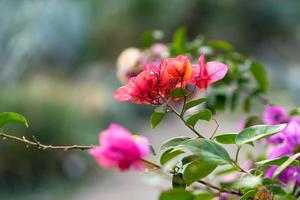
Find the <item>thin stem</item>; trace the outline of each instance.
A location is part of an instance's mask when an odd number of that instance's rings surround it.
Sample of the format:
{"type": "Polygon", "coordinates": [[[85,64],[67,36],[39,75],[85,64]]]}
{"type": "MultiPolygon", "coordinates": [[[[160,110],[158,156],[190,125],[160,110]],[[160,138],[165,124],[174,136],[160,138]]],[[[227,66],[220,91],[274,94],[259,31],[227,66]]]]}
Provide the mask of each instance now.
{"type": "Polygon", "coordinates": [[[203,136],[199,133],[191,126],[188,124],[180,113],[176,111],[176,109],[170,105],[168,105],[169,107],[172,111],[173,112],[181,119],[181,122],[182,120],[184,124],[191,130],[200,138],[204,138],[204,136],[203,136]]]}
{"type": "Polygon", "coordinates": [[[4,132],[0,132],[0,138],[1,136],[3,140],[7,139],[17,141],[22,143],[26,145],[26,147],[31,147],[29,146],[35,147],[39,149],[46,150],[55,150],[59,151],[78,150],[86,150],[90,149],[94,147],[93,145],[86,145],[88,146],[82,145],[78,145],[60,146],[56,146],[43,144],[38,141],[35,136],[32,136],[33,140],[28,140],[25,136],[19,137],[3,133],[4,132]]]}
{"type": "Polygon", "coordinates": [[[215,118],[211,119],[216,123],[216,127],[212,135],[209,139],[212,140],[214,137],[216,133],[219,128],[219,126],[220,126],[218,122],[215,118]]]}
{"type": "Polygon", "coordinates": [[[235,158],[235,162],[238,163],[238,159],[239,153],[241,149],[241,146],[237,146],[237,150],[235,158]]]}
{"type": "Polygon", "coordinates": [[[242,196],[242,193],[234,191],[229,191],[225,189],[220,188],[217,186],[211,184],[201,180],[197,182],[200,183],[208,187],[216,190],[220,192],[223,192],[232,194],[240,196],[242,196]]]}

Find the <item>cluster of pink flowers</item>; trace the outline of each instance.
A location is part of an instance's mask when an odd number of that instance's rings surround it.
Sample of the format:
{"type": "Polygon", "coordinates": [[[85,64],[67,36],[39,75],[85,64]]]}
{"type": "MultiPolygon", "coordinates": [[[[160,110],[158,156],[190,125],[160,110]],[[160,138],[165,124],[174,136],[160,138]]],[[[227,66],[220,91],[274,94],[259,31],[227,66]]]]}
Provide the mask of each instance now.
{"type": "MultiPolygon", "coordinates": [[[[300,148],[300,118],[291,116],[281,107],[275,106],[271,106],[266,109],[264,113],[264,124],[278,124],[287,123],[287,127],[281,132],[267,139],[267,141],[269,144],[269,151],[267,157],[270,159],[277,158],[283,156],[291,156],[300,151],[299,146],[300,148]]],[[[300,185],[300,167],[288,167],[279,175],[279,179],[285,183],[295,183],[296,185],[300,185]]],[[[273,174],[277,167],[270,167],[266,173],[266,177],[271,178],[273,174]]]]}
{"type": "MultiPolygon", "coordinates": [[[[203,90],[206,90],[210,84],[223,78],[229,69],[226,64],[214,61],[206,63],[204,55],[202,54],[199,59],[198,65],[192,65],[187,56],[180,55],[175,58],[168,58],[160,61],[145,65],[143,71],[130,78],[126,85],[119,88],[115,91],[114,96],[118,101],[128,101],[139,104],[148,104],[157,105],[161,104],[163,99],[168,98],[171,92],[176,88],[185,88],[189,83],[203,90]]],[[[117,167],[121,171],[129,169],[132,167],[137,170],[143,169],[143,163],[142,159],[149,154],[149,141],[144,137],[134,136],[126,129],[116,124],[111,124],[108,129],[103,131],[100,135],[100,145],[93,148],[89,151],[99,165],[105,168],[117,167]]]]}
{"type": "Polygon", "coordinates": [[[212,61],[206,63],[204,54],[201,54],[198,65],[192,65],[187,56],[180,55],[175,58],[171,58],[165,59],[156,64],[148,65],[144,66],[144,70],[136,76],[130,78],[127,84],[116,90],[114,97],[119,101],[130,101],[139,104],[149,104],[158,105],[162,103],[162,99],[168,98],[173,89],[178,88],[185,88],[189,84],[196,86],[205,91],[209,85],[223,78],[226,74],[228,70],[228,66],[220,62],[212,61]]]}

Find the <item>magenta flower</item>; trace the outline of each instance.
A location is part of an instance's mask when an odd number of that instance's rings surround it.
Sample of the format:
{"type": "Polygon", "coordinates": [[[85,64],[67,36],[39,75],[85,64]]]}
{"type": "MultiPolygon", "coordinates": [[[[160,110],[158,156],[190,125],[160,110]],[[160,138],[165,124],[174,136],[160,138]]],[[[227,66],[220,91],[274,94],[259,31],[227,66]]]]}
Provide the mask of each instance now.
{"type": "MultiPolygon", "coordinates": [[[[277,158],[283,156],[290,156],[297,152],[299,152],[300,140],[300,124],[298,120],[291,120],[288,124],[286,129],[281,133],[284,138],[284,139],[282,143],[275,146],[269,154],[268,157],[270,159],[277,158]]],[[[283,171],[279,176],[278,179],[285,183],[292,183],[294,182],[299,185],[300,183],[300,167],[289,167],[283,171]]],[[[265,175],[266,177],[271,178],[274,172],[277,168],[278,167],[272,167],[267,170],[267,171],[265,175]]]]}
{"type": "Polygon", "coordinates": [[[265,124],[273,125],[278,124],[280,124],[288,122],[289,118],[288,114],[287,113],[284,109],[284,108],[277,106],[268,106],[263,115],[263,120],[265,124]]]}
{"type": "MultiPolygon", "coordinates": [[[[272,125],[280,124],[289,122],[290,120],[290,118],[286,111],[285,112],[284,108],[277,106],[268,106],[263,115],[263,120],[265,124],[272,125]]],[[[278,144],[283,142],[285,138],[285,134],[282,132],[280,132],[268,138],[267,137],[267,141],[274,144],[278,144]]]]}
{"type": "Polygon", "coordinates": [[[228,70],[228,66],[223,63],[215,61],[205,62],[205,58],[204,54],[200,54],[198,65],[193,65],[192,78],[191,82],[197,86],[201,89],[206,90],[210,84],[211,84],[219,80],[223,79],[226,74],[228,70]]]}
{"type": "Polygon", "coordinates": [[[110,124],[110,126],[99,135],[99,141],[100,145],[93,148],[89,150],[90,156],[91,154],[98,164],[104,168],[108,168],[117,167],[121,171],[127,170],[132,167],[136,170],[143,170],[144,166],[141,159],[148,155],[150,151],[148,141],[145,137],[132,135],[129,130],[117,124],[110,124]]]}

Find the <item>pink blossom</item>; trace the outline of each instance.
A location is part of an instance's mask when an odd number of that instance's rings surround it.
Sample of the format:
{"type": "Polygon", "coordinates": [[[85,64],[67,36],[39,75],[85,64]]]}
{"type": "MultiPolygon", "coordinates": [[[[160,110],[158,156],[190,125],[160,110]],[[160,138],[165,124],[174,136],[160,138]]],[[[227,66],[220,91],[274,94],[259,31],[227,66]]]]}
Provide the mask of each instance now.
{"type": "Polygon", "coordinates": [[[144,167],[143,163],[141,159],[148,155],[150,153],[148,140],[145,137],[132,135],[129,130],[117,124],[110,124],[110,126],[99,135],[99,141],[100,145],[93,148],[89,150],[90,155],[95,159],[98,164],[104,168],[108,168],[117,167],[121,171],[127,170],[132,167],[136,170],[142,170],[144,167]]]}
{"type": "Polygon", "coordinates": [[[204,54],[201,54],[199,58],[199,62],[197,67],[197,65],[193,67],[193,70],[191,82],[196,85],[201,89],[202,89],[206,90],[210,84],[211,84],[219,80],[223,79],[226,74],[228,70],[228,66],[220,62],[214,61],[212,61],[205,63],[205,58],[204,54]]]}

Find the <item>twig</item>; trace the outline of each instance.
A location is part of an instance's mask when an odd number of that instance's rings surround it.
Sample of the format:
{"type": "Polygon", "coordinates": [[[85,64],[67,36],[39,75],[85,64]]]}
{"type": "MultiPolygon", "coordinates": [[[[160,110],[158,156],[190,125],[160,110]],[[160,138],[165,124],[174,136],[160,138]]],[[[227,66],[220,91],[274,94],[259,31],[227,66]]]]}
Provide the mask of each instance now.
{"type": "Polygon", "coordinates": [[[235,162],[238,163],[238,158],[241,147],[242,146],[237,146],[237,150],[235,158],[235,162]]]}
{"type": "Polygon", "coordinates": [[[1,136],[3,140],[7,139],[16,141],[20,142],[24,144],[28,147],[30,146],[35,147],[39,149],[46,150],[55,150],[59,151],[78,150],[86,150],[90,149],[94,147],[94,145],[86,145],[88,146],[82,145],[78,145],[60,146],[55,146],[43,144],[38,141],[35,136],[32,136],[33,140],[29,140],[24,136],[22,136],[22,138],[15,136],[3,133],[4,132],[0,132],[0,138],[1,136]]]}
{"type": "Polygon", "coordinates": [[[217,190],[217,191],[222,192],[228,193],[240,196],[242,196],[242,193],[235,191],[229,191],[225,189],[220,188],[217,186],[211,184],[201,180],[197,182],[200,183],[210,188],[217,190]]]}
{"type": "Polygon", "coordinates": [[[211,119],[216,123],[216,127],[212,135],[209,139],[212,140],[214,137],[216,133],[219,128],[219,126],[220,126],[218,122],[215,118],[211,119]]]}

